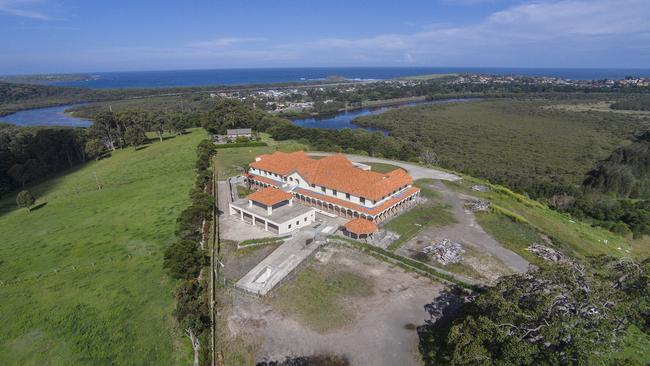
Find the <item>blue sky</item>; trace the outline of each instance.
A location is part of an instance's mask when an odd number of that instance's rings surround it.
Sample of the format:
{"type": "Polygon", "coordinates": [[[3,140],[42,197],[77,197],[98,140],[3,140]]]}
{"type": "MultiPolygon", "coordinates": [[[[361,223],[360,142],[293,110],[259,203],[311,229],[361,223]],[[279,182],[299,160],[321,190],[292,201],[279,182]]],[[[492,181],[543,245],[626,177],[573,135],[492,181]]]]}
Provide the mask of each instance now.
{"type": "Polygon", "coordinates": [[[260,67],[331,66],[433,66],[650,68],[650,0],[547,0],[529,1],[483,0],[396,1],[370,0],[287,1],[283,0],[205,1],[85,0],[0,0],[0,74],[29,73],[260,67]]]}

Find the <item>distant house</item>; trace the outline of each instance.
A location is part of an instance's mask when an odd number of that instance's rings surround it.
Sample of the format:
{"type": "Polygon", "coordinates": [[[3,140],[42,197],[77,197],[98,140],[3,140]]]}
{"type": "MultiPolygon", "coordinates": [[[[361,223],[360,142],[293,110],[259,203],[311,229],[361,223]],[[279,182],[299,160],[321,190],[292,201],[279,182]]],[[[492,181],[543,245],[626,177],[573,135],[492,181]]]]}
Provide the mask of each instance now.
{"type": "Polygon", "coordinates": [[[249,128],[242,128],[240,129],[227,129],[226,137],[230,140],[234,140],[240,137],[252,138],[252,130],[249,128]]]}

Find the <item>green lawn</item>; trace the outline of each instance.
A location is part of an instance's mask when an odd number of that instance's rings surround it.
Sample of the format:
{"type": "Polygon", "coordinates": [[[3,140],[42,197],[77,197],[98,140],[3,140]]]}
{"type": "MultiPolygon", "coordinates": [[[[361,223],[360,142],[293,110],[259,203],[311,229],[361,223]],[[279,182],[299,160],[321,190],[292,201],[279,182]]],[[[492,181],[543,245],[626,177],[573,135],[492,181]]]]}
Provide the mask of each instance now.
{"type": "Polygon", "coordinates": [[[353,319],[353,310],[345,307],[341,302],[344,298],[348,297],[370,296],[373,292],[373,286],[368,280],[353,273],[342,271],[333,270],[326,265],[320,265],[313,263],[298,272],[292,280],[275,290],[274,298],[270,300],[275,308],[295,318],[304,325],[318,332],[325,332],[343,326],[353,319]]]}
{"type": "Polygon", "coordinates": [[[370,166],[372,171],[380,173],[385,173],[401,168],[399,167],[391,164],[383,163],[376,163],[364,162],[361,164],[365,164],[370,166]]]}
{"type": "Polygon", "coordinates": [[[254,147],[243,147],[224,149],[218,149],[215,161],[215,165],[221,179],[238,175],[243,173],[248,165],[255,160],[256,156],[264,154],[270,154],[276,151],[291,152],[301,150],[307,150],[307,146],[291,140],[283,141],[274,141],[266,134],[262,134],[262,141],[266,142],[270,146],[254,147]]]}
{"type": "Polygon", "coordinates": [[[414,181],[414,185],[421,189],[421,195],[427,199],[426,203],[421,203],[391,220],[385,225],[385,228],[399,234],[401,238],[390,244],[388,250],[394,250],[413,237],[424,228],[428,226],[444,226],[456,223],[457,221],[450,210],[450,206],[440,201],[438,194],[429,187],[431,180],[425,179],[414,181]]]}
{"type": "Polygon", "coordinates": [[[174,239],[175,220],[181,210],[189,204],[188,193],[194,181],[195,147],[206,135],[202,130],[194,129],[189,134],[154,143],[137,151],[130,149],[114,152],[112,157],[89,163],[80,168],[29,188],[45,206],[32,212],[12,209],[14,196],[1,200],[0,227],[2,231],[0,245],[0,365],[114,365],[137,364],[167,365],[190,364],[191,350],[185,338],[175,327],[172,313],[174,306],[173,289],[175,284],[162,270],[162,252],[174,239]],[[103,186],[101,191],[96,190],[95,174],[103,186]]]}

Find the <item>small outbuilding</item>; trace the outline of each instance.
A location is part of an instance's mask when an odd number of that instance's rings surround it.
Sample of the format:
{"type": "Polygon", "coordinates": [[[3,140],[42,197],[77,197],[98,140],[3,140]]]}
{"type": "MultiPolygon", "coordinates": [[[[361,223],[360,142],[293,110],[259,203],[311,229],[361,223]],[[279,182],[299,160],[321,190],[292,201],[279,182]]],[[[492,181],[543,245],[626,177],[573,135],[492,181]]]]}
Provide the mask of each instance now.
{"type": "Polygon", "coordinates": [[[230,203],[229,207],[230,215],[238,215],[241,220],[247,223],[265,230],[281,235],[288,233],[296,229],[311,225],[315,220],[316,209],[306,206],[293,204],[293,195],[280,189],[273,187],[268,187],[252,193],[246,197],[230,203]]]}
{"type": "Polygon", "coordinates": [[[377,225],[373,222],[369,220],[361,218],[357,218],[347,222],[344,226],[344,234],[354,239],[366,239],[371,238],[374,233],[378,231],[377,225]]]}
{"type": "Polygon", "coordinates": [[[252,138],[252,129],[248,128],[240,128],[238,129],[227,129],[226,137],[230,140],[235,140],[239,137],[244,137],[250,139],[252,138]]]}

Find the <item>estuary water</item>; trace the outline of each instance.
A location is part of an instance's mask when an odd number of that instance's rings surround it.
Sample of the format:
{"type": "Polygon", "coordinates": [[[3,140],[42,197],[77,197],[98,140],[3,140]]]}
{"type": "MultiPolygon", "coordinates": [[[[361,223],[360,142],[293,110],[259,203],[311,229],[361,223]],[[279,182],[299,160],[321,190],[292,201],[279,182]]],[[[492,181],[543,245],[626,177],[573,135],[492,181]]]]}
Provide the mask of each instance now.
{"type": "Polygon", "coordinates": [[[299,126],[309,128],[341,129],[348,128],[352,129],[361,128],[371,131],[380,131],[386,133],[382,130],[358,126],[352,123],[355,118],[363,116],[380,114],[396,108],[420,105],[435,104],[443,104],[457,102],[466,102],[479,100],[477,98],[473,99],[465,98],[457,98],[453,99],[448,99],[428,101],[409,102],[381,107],[365,108],[337,113],[332,115],[307,118],[292,119],[293,123],[299,126]]]}
{"type": "Polygon", "coordinates": [[[92,123],[92,121],[71,116],[64,113],[66,109],[79,105],[78,104],[60,106],[25,110],[4,116],[0,116],[0,122],[5,122],[21,126],[56,126],[79,127],[89,127],[92,123]]]}

